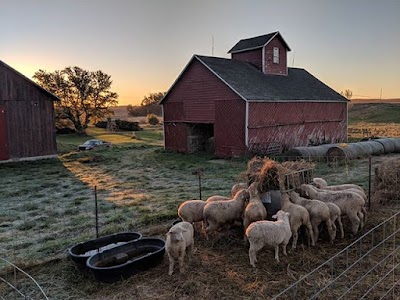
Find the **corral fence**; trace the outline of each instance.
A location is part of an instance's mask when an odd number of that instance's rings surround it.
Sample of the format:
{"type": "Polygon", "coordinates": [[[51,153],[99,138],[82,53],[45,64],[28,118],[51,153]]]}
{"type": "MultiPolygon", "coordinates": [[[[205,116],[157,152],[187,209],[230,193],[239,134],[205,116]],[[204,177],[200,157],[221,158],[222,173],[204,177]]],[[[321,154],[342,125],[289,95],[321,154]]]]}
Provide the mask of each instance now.
{"type": "Polygon", "coordinates": [[[48,300],[49,299],[42,288],[35,279],[23,270],[14,264],[5,259],[0,258],[0,270],[2,270],[0,274],[0,284],[1,299],[23,299],[25,300],[42,299],[48,300]],[[31,297],[33,294],[35,298],[31,297]]]}
{"type": "Polygon", "coordinates": [[[297,281],[277,295],[272,299],[370,299],[370,295],[373,294],[375,299],[399,299],[400,295],[400,211],[372,229],[321,265],[297,281]]]}

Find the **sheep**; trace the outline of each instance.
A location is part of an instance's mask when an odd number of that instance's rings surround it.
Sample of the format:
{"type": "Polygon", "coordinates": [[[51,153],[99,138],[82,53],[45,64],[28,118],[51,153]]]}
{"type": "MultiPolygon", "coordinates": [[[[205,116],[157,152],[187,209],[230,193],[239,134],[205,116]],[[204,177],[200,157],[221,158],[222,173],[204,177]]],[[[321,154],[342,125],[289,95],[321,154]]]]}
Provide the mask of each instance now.
{"type": "Polygon", "coordinates": [[[193,253],[194,241],[193,237],[194,231],[193,226],[188,222],[181,222],[172,226],[166,235],[166,239],[165,250],[169,258],[169,275],[173,275],[174,262],[176,258],[178,260],[179,264],[180,273],[184,273],[184,262],[185,254],[187,253],[190,260],[193,253]]]}
{"type": "Polygon", "coordinates": [[[223,196],[217,195],[212,195],[214,196],[210,196],[206,201],[207,203],[212,202],[219,201],[230,200],[234,197],[231,198],[223,196]]]}
{"type": "Polygon", "coordinates": [[[178,215],[183,221],[191,223],[203,221],[203,211],[204,207],[206,204],[206,202],[202,200],[188,200],[184,202],[178,207],[178,215]]]}
{"type": "Polygon", "coordinates": [[[314,237],[314,241],[317,242],[319,235],[319,231],[318,227],[323,221],[326,224],[328,231],[331,243],[332,243],[336,236],[330,214],[330,210],[328,206],[324,202],[317,200],[306,199],[302,197],[294,191],[290,191],[290,200],[294,203],[302,206],[306,208],[309,213],[310,217],[310,221],[313,229],[314,237]]]}
{"type": "Polygon", "coordinates": [[[326,202],[326,204],[328,207],[330,211],[330,218],[331,218],[334,231],[334,235],[336,236],[337,232],[337,227],[335,223],[337,222],[339,226],[340,234],[340,238],[344,239],[344,234],[343,225],[341,219],[341,211],[339,207],[334,203],[330,202],[326,202]]]}
{"type": "Polygon", "coordinates": [[[243,189],[236,194],[234,198],[230,200],[209,202],[205,206],[203,210],[204,227],[207,235],[208,235],[220,228],[224,227],[225,225],[233,223],[235,221],[242,221],[242,215],[245,203],[245,201],[249,199],[249,194],[247,190],[243,189]]]}
{"type": "Polygon", "coordinates": [[[330,187],[324,179],[320,178],[313,178],[313,181],[316,186],[317,187],[321,189],[331,190],[335,191],[351,189],[359,191],[360,195],[362,195],[364,199],[366,199],[366,195],[364,189],[361,187],[357,185],[353,184],[330,185],[330,187]]]}
{"type": "Polygon", "coordinates": [[[245,183],[238,183],[234,185],[233,185],[231,189],[231,193],[232,199],[238,191],[242,189],[247,189],[248,187],[249,186],[245,183]]]}
{"type": "MultiPolygon", "coordinates": [[[[253,222],[261,220],[265,220],[267,216],[267,211],[263,203],[262,203],[258,189],[258,182],[253,182],[248,189],[250,195],[250,199],[248,204],[247,204],[244,212],[244,216],[243,221],[244,231],[246,231],[247,227],[253,222]]],[[[244,239],[246,240],[246,235],[244,235],[244,239]]]]}
{"type": "Polygon", "coordinates": [[[333,202],[340,208],[341,212],[349,217],[352,227],[352,233],[355,235],[358,231],[358,229],[363,227],[363,208],[365,203],[363,198],[357,194],[353,192],[339,191],[334,191],[320,190],[311,185],[307,184],[303,184],[297,189],[300,195],[313,199],[317,199],[324,202],[333,202]]]}
{"type": "MultiPolygon", "coordinates": [[[[348,184],[334,185],[328,186],[327,182],[324,179],[320,178],[313,178],[313,181],[316,187],[320,189],[326,190],[337,191],[341,191],[345,190],[348,191],[352,191],[360,195],[365,200],[363,201],[367,201],[367,197],[365,192],[363,188],[357,185],[353,184],[348,184]]],[[[362,212],[364,216],[364,223],[366,222],[367,212],[365,207],[364,206],[362,212]]]]}
{"type": "Polygon", "coordinates": [[[275,247],[275,259],[279,264],[279,245],[282,245],[283,253],[286,257],[287,253],[286,250],[286,246],[292,236],[292,232],[290,226],[290,220],[289,222],[290,213],[279,210],[276,215],[271,217],[278,220],[276,221],[257,221],[250,224],[246,230],[246,235],[249,242],[250,243],[249,254],[250,263],[252,267],[256,267],[255,264],[257,261],[257,257],[256,259],[257,252],[267,245],[275,247]]]}
{"type": "Polygon", "coordinates": [[[295,204],[290,201],[288,193],[282,193],[281,198],[281,209],[286,212],[289,212],[290,216],[290,226],[292,231],[293,239],[292,245],[292,249],[295,249],[297,245],[298,235],[298,231],[301,225],[305,225],[307,228],[308,234],[311,239],[312,246],[315,246],[314,234],[310,220],[310,217],[307,209],[300,205],[295,204]]]}

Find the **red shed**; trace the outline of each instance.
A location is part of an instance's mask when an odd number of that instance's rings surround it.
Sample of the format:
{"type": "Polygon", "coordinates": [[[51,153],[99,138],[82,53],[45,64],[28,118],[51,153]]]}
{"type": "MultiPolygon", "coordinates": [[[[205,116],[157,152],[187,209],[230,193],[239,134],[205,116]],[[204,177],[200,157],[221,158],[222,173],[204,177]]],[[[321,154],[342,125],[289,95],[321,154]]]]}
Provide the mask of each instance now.
{"type": "Polygon", "coordinates": [[[58,100],[58,98],[42,88],[32,81],[0,60],[0,162],[17,160],[32,159],[40,157],[51,157],[57,154],[53,101],[58,100]]]}
{"type": "Polygon", "coordinates": [[[239,41],[228,53],[232,55],[231,59],[194,55],[173,84],[161,102],[163,108],[165,149],[181,152],[193,152],[206,149],[209,142],[213,141],[215,155],[221,157],[241,156],[258,147],[265,149],[275,144],[281,152],[296,146],[316,145],[330,142],[335,143],[347,141],[347,100],[302,68],[287,68],[287,51],[291,50],[279,32],[274,33],[239,41]]]}

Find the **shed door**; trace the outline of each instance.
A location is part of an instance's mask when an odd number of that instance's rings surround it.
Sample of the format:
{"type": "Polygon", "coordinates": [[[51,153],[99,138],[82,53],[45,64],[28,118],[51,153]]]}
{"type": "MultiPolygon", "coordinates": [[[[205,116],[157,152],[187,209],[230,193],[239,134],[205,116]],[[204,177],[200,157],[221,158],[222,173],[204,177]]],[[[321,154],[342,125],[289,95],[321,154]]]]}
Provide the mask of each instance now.
{"type": "Polygon", "coordinates": [[[4,107],[0,105],[0,160],[5,160],[9,159],[8,150],[8,140],[7,136],[6,117],[6,111],[4,107]]]}

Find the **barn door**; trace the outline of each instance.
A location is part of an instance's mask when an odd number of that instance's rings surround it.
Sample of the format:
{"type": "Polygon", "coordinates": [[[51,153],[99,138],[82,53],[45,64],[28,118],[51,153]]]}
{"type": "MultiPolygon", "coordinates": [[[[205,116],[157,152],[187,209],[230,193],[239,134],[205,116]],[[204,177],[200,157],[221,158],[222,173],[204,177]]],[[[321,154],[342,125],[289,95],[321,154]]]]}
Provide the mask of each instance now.
{"type": "Polygon", "coordinates": [[[6,125],[6,111],[4,107],[0,105],[0,160],[5,160],[9,159],[8,148],[7,128],[6,125]]]}

